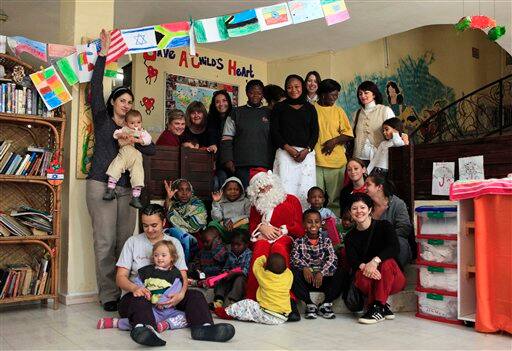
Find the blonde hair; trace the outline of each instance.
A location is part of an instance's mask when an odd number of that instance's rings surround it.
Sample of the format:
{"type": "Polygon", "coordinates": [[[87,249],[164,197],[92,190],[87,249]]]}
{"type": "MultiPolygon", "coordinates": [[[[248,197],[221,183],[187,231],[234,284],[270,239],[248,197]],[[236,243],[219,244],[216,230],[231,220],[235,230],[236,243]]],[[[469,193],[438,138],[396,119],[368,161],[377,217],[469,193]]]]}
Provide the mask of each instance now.
{"type": "Polygon", "coordinates": [[[139,117],[142,121],[142,115],[138,110],[132,109],[133,110],[129,110],[125,115],[125,120],[128,120],[129,117],[139,117]]]}
{"type": "Polygon", "coordinates": [[[162,241],[159,241],[153,245],[152,256],[153,256],[156,250],[157,249],[162,246],[166,246],[169,251],[173,265],[178,259],[178,255],[177,250],[175,246],[172,242],[173,241],[164,240],[160,240],[162,241]]]}

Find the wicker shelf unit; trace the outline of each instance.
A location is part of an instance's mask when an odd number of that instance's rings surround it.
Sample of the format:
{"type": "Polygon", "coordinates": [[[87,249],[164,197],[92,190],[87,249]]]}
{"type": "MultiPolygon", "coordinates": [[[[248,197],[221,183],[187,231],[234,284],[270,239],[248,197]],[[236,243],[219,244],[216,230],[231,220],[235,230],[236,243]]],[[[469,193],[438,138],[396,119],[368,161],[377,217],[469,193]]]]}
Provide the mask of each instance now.
{"type": "MultiPolygon", "coordinates": [[[[42,176],[22,176],[0,174],[0,211],[7,214],[23,205],[52,214],[52,232],[47,235],[19,236],[0,236],[0,269],[5,269],[8,265],[19,264],[33,265],[35,260],[47,256],[49,263],[49,279],[45,284],[50,284],[49,293],[43,293],[35,295],[25,295],[0,299],[0,304],[13,304],[31,301],[41,301],[45,303],[49,300],[53,300],[53,308],[58,309],[58,287],[61,244],[61,201],[62,185],[52,185],[42,176]]],[[[54,117],[44,117],[35,115],[0,113],[0,140],[8,140],[12,142],[10,151],[23,154],[29,146],[45,148],[58,153],[62,157],[62,152],[66,122],[65,112],[57,112],[54,117]]],[[[12,65],[21,63],[16,58],[11,58],[6,55],[0,55],[0,63],[4,63],[10,60],[12,65]]],[[[23,64],[26,73],[32,73],[30,66],[23,64]]]]}

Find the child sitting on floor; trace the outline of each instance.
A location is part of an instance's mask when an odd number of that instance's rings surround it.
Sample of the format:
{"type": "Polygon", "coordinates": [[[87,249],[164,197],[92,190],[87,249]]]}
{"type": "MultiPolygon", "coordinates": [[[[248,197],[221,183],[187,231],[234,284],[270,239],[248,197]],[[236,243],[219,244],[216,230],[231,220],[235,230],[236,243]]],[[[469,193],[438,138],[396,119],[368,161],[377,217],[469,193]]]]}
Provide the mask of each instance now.
{"type": "Polygon", "coordinates": [[[407,134],[403,134],[403,122],[397,116],[383,121],[382,128],[385,140],[381,142],[376,151],[367,168],[368,174],[375,175],[381,175],[386,178],[388,171],[389,147],[398,147],[406,145],[409,145],[409,140],[407,134]]]}
{"type": "Polygon", "coordinates": [[[206,228],[201,234],[202,247],[199,252],[196,260],[192,265],[190,276],[193,279],[202,279],[220,274],[225,264],[227,255],[227,250],[219,236],[217,231],[213,228],[206,228]]]}
{"type": "Polygon", "coordinates": [[[230,243],[232,234],[239,231],[248,232],[248,220],[251,206],[250,201],[245,195],[241,181],[236,177],[229,177],[224,183],[219,192],[212,193],[212,208],[211,215],[213,220],[207,226],[217,229],[224,242],[230,243]]]}
{"type": "MultiPolygon", "coordinates": [[[[134,296],[143,296],[154,304],[153,311],[154,317],[157,324],[157,331],[161,332],[168,329],[177,329],[187,327],[187,323],[185,313],[174,308],[175,307],[161,308],[157,307],[158,304],[166,303],[171,295],[178,293],[182,288],[182,277],[181,273],[174,265],[178,258],[177,250],[171,241],[162,240],[154,244],[152,254],[152,258],[153,264],[143,267],[138,270],[138,276],[135,281],[136,285],[145,288],[134,292],[134,296]]],[[[128,318],[118,318],[107,317],[99,319],[97,326],[98,329],[112,328],[117,328],[121,330],[131,330],[131,326],[128,318]]]]}
{"type": "Polygon", "coordinates": [[[178,179],[171,183],[164,180],[165,187],[167,194],[166,202],[168,211],[166,216],[171,227],[166,233],[178,239],[183,246],[186,263],[190,262],[191,258],[197,253],[198,247],[197,241],[200,232],[205,226],[207,222],[207,212],[204,203],[199,199],[193,195],[193,188],[191,183],[185,179],[178,179]]]}
{"type": "Polygon", "coordinates": [[[141,190],[144,185],[144,177],[143,160],[141,152],[135,148],[135,144],[148,145],[151,143],[151,137],[149,133],[142,128],[142,117],[140,112],[136,110],[129,110],[125,116],[125,125],[121,129],[117,129],[113,134],[114,139],[118,140],[120,148],[118,154],[110,164],[106,173],[109,176],[107,188],[102,200],[110,201],[116,198],[115,190],[117,182],[125,171],[130,171],[130,181],[132,188],[132,198],[129,204],[133,207],[141,209],[143,204],[140,201],[141,190]]]}
{"type": "Polygon", "coordinates": [[[288,315],[291,311],[290,290],[293,280],[293,274],[286,266],[286,261],[284,257],[277,253],[272,253],[268,257],[260,256],[254,261],[253,272],[259,284],[256,296],[256,301],[249,299],[245,299],[232,304],[228,308],[219,307],[215,309],[215,313],[221,318],[234,319],[272,325],[282,324],[288,320],[288,315]]]}
{"type": "Polygon", "coordinates": [[[231,239],[231,247],[227,257],[226,264],[224,265],[223,272],[228,272],[238,267],[242,269],[242,273],[231,273],[217,283],[214,288],[214,301],[212,305],[214,308],[226,305],[228,306],[243,299],[245,292],[245,285],[252,256],[252,251],[248,248],[249,238],[248,233],[235,232],[231,239]]]}
{"type": "Polygon", "coordinates": [[[337,268],[338,259],[330,239],[321,235],[320,236],[321,218],[319,211],[312,209],[304,211],[303,218],[303,225],[306,230],[306,235],[295,240],[292,250],[290,259],[294,277],[292,290],[296,297],[306,303],[305,319],[316,319],[318,314],[327,319],[331,319],[336,318],[332,309],[332,301],[339,296],[339,286],[341,286],[341,281],[336,281],[334,274],[337,268]],[[323,302],[319,307],[311,301],[310,292],[319,290],[324,292],[325,297],[323,302]]]}

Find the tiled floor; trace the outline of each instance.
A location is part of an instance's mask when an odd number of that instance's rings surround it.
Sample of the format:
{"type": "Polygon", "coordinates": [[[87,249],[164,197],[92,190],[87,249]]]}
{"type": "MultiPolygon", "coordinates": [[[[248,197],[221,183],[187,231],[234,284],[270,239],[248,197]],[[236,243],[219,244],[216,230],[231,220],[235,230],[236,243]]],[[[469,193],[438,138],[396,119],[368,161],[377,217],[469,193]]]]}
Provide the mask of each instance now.
{"type": "MultiPolygon", "coordinates": [[[[335,320],[303,320],[297,323],[289,323],[279,326],[268,326],[239,322],[234,322],[237,333],[229,343],[198,342],[191,339],[187,329],[162,333],[167,342],[166,349],[181,350],[242,350],[319,350],[345,349],[400,350],[437,350],[441,349],[486,350],[512,350],[512,337],[505,335],[492,335],[477,333],[471,328],[443,324],[415,318],[412,313],[402,313],[393,321],[385,321],[375,325],[368,326],[359,324],[348,314],[338,315],[335,320]]],[[[142,349],[130,339],[128,332],[113,330],[96,330],[97,319],[105,314],[97,304],[83,304],[66,307],[62,305],[56,310],[36,305],[4,309],[0,310],[0,350],[25,350],[112,349],[142,349]]]]}

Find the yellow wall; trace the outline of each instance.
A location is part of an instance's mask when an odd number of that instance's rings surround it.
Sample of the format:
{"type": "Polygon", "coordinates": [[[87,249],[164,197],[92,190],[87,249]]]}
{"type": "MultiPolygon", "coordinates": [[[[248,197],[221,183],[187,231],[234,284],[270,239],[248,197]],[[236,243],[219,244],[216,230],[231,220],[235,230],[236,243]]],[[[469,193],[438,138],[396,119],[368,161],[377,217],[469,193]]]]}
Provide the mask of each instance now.
{"type": "Polygon", "coordinates": [[[179,48],[172,50],[174,55],[167,57],[157,57],[156,61],[147,61],[146,64],[152,66],[159,71],[156,82],[150,84],[146,83],[147,69],[144,63],[143,55],[132,55],[133,63],[133,89],[136,99],[135,105],[143,114],[144,127],[150,131],[153,136],[158,136],[164,128],[165,119],[164,112],[165,77],[166,73],[176,74],[188,77],[231,84],[239,86],[239,105],[246,103],[245,86],[250,79],[260,79],[265,83],[267,79],[267,66],[266,62],[229,54],[197,46],[197,56],[206,57],[217,60],[221,58],[223,67],[220,71],[217,66],[200,65],[197,69],[193,65],[198,66],[199,58],[192,59],[185,48],[179,48]],[[140,101],[144,97],[155,98],[155,109],[148,115],[144,113],[140,101]],[[253,77],[235,76],[233,68],[235,63],[238,69],[252,67],[253,77]]]}
{"type": "Polygon", "coordinates": [[[363,76],[376,73],[385,74],[394,74],[400,59],[409,55],[414,58],[419,57],[430,51],[434,56],[434,61],[430,66],[430,73],[439,79],[445,85],[454,89],[457,98],[501,77],[505,73],[504,66],[504,51],[499,45],[488,40],[482,31],[471,30],[463,33],[457,33],[451,25],[438,25],[419,28],[361,45],[353,48],[331,52],[324,52],[313,55],[302,56],[273,61],[268,63],[268,82],[282,85],[286,76],[291,73],[304,75],[310,70],[318,70],[322,78],[329,77],[342,82],[350,82],[357,75],[363,76]],[[480,49],[480,59],[474,59],[471,55],[472,46],[480,49]],[[387,41],[388,50],[386,55],[385,45],[387,41]]]}

